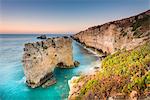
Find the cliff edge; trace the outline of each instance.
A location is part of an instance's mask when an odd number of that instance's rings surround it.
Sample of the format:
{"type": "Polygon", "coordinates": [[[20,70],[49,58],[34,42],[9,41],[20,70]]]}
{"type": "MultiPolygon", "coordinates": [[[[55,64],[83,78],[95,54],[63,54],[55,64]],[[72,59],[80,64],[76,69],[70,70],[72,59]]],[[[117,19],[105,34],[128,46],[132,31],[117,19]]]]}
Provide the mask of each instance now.
{"type": "Polygon", "coordinates": [[[123,19],[92,27],[84,31],[82,31],[72,36],[72,38],[79,42],[87,47],[109,54],[107,57],[102,60],[101,69],[98,71],[93,75],[84,75],[77,77],[73,77],[69,82],[70,90],[68,98],[70,100],[126,100],[149,100],[150,98],[150,90],[149,92],[150,86],[150,10],[147,11],[142,13],[138,15],[123,19]]]}
{"type": "Polygon", "coordinates": [[[147,11],[142,13],[138,15],[127,18],[120,20],[114,21],[100,25],[88,28],[87,30],[83,31],[80,32],[72,36],[72,38],[85,45],[107,53],[112,53],[119,50],[123,49],[130,50],[138,46],[139,45],[141,45],[150,39],[150,10],[147,11]]]}

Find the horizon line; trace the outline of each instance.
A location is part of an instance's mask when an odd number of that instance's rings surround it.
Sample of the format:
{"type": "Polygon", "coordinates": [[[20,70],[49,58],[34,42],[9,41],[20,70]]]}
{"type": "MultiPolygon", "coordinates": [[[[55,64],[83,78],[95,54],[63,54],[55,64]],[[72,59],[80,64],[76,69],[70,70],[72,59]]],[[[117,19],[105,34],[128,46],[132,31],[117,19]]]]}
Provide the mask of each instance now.
{"type": "Polygon", "coordinates": [[[46,34],[44,35],[49,34],[77,34],[74,32],[0,32],[0,35],[5,34],[46,34]]]}

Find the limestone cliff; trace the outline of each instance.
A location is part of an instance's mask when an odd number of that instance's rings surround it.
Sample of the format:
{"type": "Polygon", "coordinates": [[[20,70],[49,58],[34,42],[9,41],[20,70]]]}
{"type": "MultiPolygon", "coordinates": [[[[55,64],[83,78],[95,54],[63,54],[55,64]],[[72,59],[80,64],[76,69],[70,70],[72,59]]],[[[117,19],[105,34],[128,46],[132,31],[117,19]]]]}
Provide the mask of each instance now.
{"type": "Polygon", "coordinates": [[[129,50],[134,48],[150,39],[150,10],[147,11],[138,15],[127,18],[120,20],[114,21],[100,25],[89,28],[87,30],[83,31],[80,32],[74,35],[73,36],[74,39],[89,47],[92,47],[98,50],[109,53],[112,53],[116,51],[121,49],[125,49],[129,50]]]}
{"type": "MultiPolygon", "coordinates": [[[[72,41],[71,39],[66,37],[61,37],[63,38],[48,38],[47,40],[41,41],[34,43],[29,43],[25,44],[23,59],[24,72],[26,77],[26,80],[27,84],[33,88],[39,86],[43,84],[49,80],[53,79],[53,75],[52,73],[55,67],[57,66],[63,68],[70,68],[74,66],[72,50],[72,41]]],[[[51,83],[54,81],[50,82],[51,83]]]]}

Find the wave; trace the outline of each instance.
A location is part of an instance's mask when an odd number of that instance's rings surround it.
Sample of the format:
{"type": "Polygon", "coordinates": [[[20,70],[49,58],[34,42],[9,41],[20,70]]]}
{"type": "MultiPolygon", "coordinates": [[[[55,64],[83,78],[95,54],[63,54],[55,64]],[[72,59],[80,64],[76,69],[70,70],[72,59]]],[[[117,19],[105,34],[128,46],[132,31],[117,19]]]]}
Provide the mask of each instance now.
{"type": "Polygon", "coordinates": [[[22,79],[18,81],[15,81],[20,84],[25,83],[26,83],[26,77],[24,77],[26,76],[22,77],[22,79]]]}

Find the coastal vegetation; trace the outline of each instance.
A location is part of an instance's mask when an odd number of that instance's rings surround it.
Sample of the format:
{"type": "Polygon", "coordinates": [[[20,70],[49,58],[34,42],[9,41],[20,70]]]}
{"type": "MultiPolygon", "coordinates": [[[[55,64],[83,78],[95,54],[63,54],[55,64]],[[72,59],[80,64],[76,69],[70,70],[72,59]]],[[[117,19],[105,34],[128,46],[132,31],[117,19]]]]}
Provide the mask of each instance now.
{"type": "Polygon", "coordinates": [[[80,83],[84,83],[83,84],[76,97],[76,99],[89,98],[105,98],[118,94],[118,93],[122,95],[127,96],[133,91],[137,91],[135,92],[139,95],[137,96],[145,96],[149,93],[150,83],[150,70],[149,72],[150,66],[150,42],[148,42],[134,49],[129,51],[123,50],[118,51],[115,53],[106,57],[102,62],[102,67],[99,72],[98,71],[95,75],[85,76],[80,76],[80,78],[74,82],[76,82],[76,85],[80,83]]]}
{"type": "Polygon", "coordinates": [[[133,23],[132,27],[133,27],[132,31],[134,31],[133,37],[134,36],[136,38],[140,38],[142,35],[144,30],[148,30],[149,29],[149,25],[150,15],[143,15],[143,18],[140,19],[136,18],[137,19],[135,23],[133,23]]]}
{"type": "Polygon", "coordinates": [[[138,20],[138,16],[136,16],[136,22],[131,26],[133,27],[132,31],[136,31],[140,26],[148,26],[149,25],[149,21],[148,21],[150,18],[150,16],[148,15],[143,15],[143,18],[139,19],[138,20]]]}

